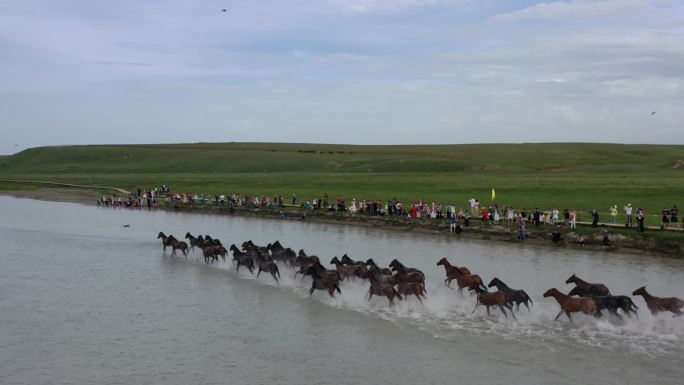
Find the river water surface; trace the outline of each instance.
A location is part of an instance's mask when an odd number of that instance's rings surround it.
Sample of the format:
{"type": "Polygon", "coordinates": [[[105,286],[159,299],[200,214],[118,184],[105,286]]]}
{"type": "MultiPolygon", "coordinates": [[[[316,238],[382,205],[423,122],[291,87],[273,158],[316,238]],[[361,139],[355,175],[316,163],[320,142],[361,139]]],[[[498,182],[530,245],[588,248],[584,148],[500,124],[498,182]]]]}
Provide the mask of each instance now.
{"type": "Polygon", "coordinates": [[[564,319],[552,321],[559,309],[553,298],[543,299],[541,293],[553,286],[566,293],[571,287],[563,282],[573,273],[592,282],[604,282],[614,294],[627,294],[644,284],[655,295],[684,297],[684,260],[526,246],[356,227],[241,217],[102,209],[82,205],[0,197],[0,384],[457,384],[680,384],[684,375],[684,317],[651,316],[640,296],[633,299],[640,308],[638,320],[596,320],[578,313],[573,324],[564,319]],[[308,297],[309,280],[294,279],[292,271],[281,265],[282,282],[277,286],[267,274],[257,280],[246,271],[235,274],[231,262],[205,266],[198,253],[188,258],[163,256],[160,241],[155,238],[160,230],[180,237],[186,233],[209,234],[228,244],[250,239],[264,245],[277,239],[285,245],[325,259],[346,253],[355,259],[372,257],[385,267],[393,257],[422,270],[427,274],[428,300],[422,305],[412,298],[389,309],[385,298],[363,299],[368,287],[360,282],[343,282],[342,295],[332,298],[322,291],[308,297]],[[444,270],[434,264],[443,256],[481,275],[487,283],[495,275],[513,287],[525,289],[535,301],[531,312],[521,308],[517,320],[507,319],[495,309],[489,317],[482,306],[472,313],[476,299],[443,287],[444,270]]]}

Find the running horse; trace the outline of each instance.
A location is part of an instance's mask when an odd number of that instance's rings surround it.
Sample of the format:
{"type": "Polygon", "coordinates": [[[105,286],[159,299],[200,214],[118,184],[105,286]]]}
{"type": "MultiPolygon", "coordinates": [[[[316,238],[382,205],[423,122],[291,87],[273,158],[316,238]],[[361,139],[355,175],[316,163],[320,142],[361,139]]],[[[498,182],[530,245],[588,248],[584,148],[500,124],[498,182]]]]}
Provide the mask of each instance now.
{"type": "Polygon", "coordinates": [[[507,294],[503,291],[489,292],[481,287],[479,286],[475,286],[469,289],[473,291],[477,294],[477,300],[476,305],[472,313],[474,313],[479,305],[485,306],[487,311],[487,315],[490,315],[490,307],[494,306],[498,306],[506,318],[508,318],[505,308],[508,308],[511,313],[512,317],[515,319],[514,313],[512,309],[512,306],[509,302],[507,294]]]}
{"type": "Polygon", "coordinates": [[[554,319],[557,320],[564,312],[572,323],[573,321],[571,315],[574,312],[583,312],[584,314],[591,315],[597,318],[599,315],[596,302],[593,298],[586,297],[574,298],[562,293],[555,288],[551,288],[544,293],[542,297],[554,297],[561,307],[560,311],[554,319]]]}
{"type": "MultiPolygon", "coordinates": [[[[452,269],[447,272],[447,279],[445,279],[445,283],[448,288],[452,280],[456,278],[459,289],[458,290],[462,295],[462,289],[465,287],[472,289],[476,286],[480,286],[482,288],[486,291],[486,289],[480,276],[475,274],[465,274],[461,269],[457,268],[456,269],[452,269]]],[[[441,259],[441,260],[437,262],[437,265],[442,265],[447,266],[448,262],[445,257],[441,259]]]]}
{"type": "MultiPolygon", "coordinates": [[[[403,299],[401,295],[394,287],[394,283],[383,280],[383,276],[380,269],[374,263],[368,265],[368,278],[370,282],[370,285],[368,293],[368,301],[370,302],[373,295],[380,296],[385,296],[389,301],[391,307],[394,303],[394,298],[403,299]]],[[[370,258],[369,261],[373,261],[370,258]]]]}
{"type": "Polygon", "coordinates": [[[187,259],[187,253],[188,247],[186,243],[182,241],[178,241],[173,235],[166,236],[163,232],[159,232],[157,239],[162,239],[163,251],[165,255],[165,250],[167,246],[172,246],[172,251],[171,256],[175,255],[176,250],[180,250],[187,259]]]}
{"type": "Polygon", "coordinates": [[[488,285],[490,287],[496,286],[498,290],[504,292],[506,296],[508,303],[512,305],[515,301],[516,307],[517,312],[521,303],[525,305],[531,313],[531,310],[528,303],[533,304],[533,302],[527,293],[523,290],[519,290],[513,289],[509,287],[502,281],[496,277],[492,279],[488,285]]]}
{"type": "Polygon", "coordinates": [[[632,293],[633,296],[642,295],[647,305],[648,308],[654,316],[659,312],[665,311],[669,311],[675,314],[675,316],[679,316],[683,315],[682,309],[684,306],[684,301],[681,299],[676,297],[662,298],[653,296],[646,291],[645,286],[643,286],[632,293]]]}
{"type": "Polygon", "coordinates": [[[337,291],[341,295],[341,291],[337,280],[331,279],[329,275],[322,273],[316,266],[312,265],[307,268],[306,274],[311,275],[312,279],[312,285],[309,291],[309,294],[312,295],[315,289],[322,290],[326,290],[331,297],[335,297],[334,292],[337,291]]]}
{"type": "Polygon", "coordinates": [[[622,318],[617,312],[620,308],[627,316],[631,318],[631,312],[638,316],[637,311],[638,307],[634,303],[628,296],[611,296],[613,295],[605,296],[583,295],[580,294],[587,294],[577,286],[568,293],[569,296],[577,295],[581,297],[593,297],[597,304],[597,309],[600,317],[602,310],[606,310],[617,317],[622,318]]]}
{"type": "Polygon", "coordinates": [[[566,280],[566,284],[574,283],[579,289],[580,296],[586,297],[587,296],[607,296],[611,295],[609,289],[604,284],[598,283],[589,283],[581,279],[574,274],[566,280]]]}

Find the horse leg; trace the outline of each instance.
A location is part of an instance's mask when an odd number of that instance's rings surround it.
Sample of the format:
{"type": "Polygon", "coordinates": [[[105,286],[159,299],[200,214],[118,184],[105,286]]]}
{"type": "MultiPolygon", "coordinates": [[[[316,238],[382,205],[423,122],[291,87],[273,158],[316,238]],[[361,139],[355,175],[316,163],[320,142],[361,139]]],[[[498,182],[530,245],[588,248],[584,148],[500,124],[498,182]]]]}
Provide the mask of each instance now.
{"type": "Polygon", "coordinates": [[[523,302],[523,303],[528,310],[528,312],[531,312],[531,310],[529,306],[528,305],[527,301],[523,302]]]}
{"type": "Polygon", "coordinates": [[[571,313],[569,311],[565,311],[566,314],[570,321],[570,322],[574,323],[573,318],[572,320],[571,313]]]}
{"type": "Polygon", "coordinates": [[[518,319],[515,316],[514,311],[513,313],[512,305],[508,304],[509,305],[503,305],[507,307],[508,307],[509,310],[513,318],[514,319],[518,319]]]}
{"type": "Polygon", "coordinates": [[[420,293],[416,293],[414,294],[420,303],[422,304],[422,300],[419,294],[420,293]]]}
{"type": "MultiPolygon", "coordinates": [[[[504,314],[505,318],[508,318],[503,305],[498,305],[503,314],[504,314]]],[[[512,311],[511,312],[512,314],[512,311]]]]}
{"type": "Polygon", "coordinates": [[[309,291],[310,296],[312,295],[315,289],[315,283],[312,282],[312,285],[309,291]]]}
{"type": "Polygon", "coordinates": [[[271,274],[276,282],[279,283],[279,281],[276,275],[275,271],[271,270],[271,274]]]}
{"type": "Polygon", "coordinates": [[[479,305],[480,304],[479,301],[477,301],[474,309],[471,313],[471,314],[475,312],[475,311],[479,305]]]}
{"type": "Polygon", "coordinates": [[[489,317],[490,315],[490,310],[489,306],[486,306],[487,314],[489,317]]]}
{"type": "Polygon", "coordinates": [[[236,271],[237,274],[239,271],[239,269],[241,265],[239,261],[238,260],[236,271]]]}
{"type": "Polygon", "coordinates": [[[259,276],[262,271],[262,269],[260,265],[258,271],[256,278],[259,278],[259,276]]]}
{"type": "Polygon", "coordinates": [[[553,321],[558,320],[558,318],[562,315],[564,311],[561,309],[560,311],[554,319],[555,320],[553,321]]]}

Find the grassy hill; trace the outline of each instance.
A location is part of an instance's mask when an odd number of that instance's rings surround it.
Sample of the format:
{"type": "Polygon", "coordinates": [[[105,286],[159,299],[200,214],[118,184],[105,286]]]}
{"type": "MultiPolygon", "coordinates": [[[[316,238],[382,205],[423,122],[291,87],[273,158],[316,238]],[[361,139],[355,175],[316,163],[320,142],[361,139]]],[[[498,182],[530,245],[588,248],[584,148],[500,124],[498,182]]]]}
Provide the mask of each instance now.
{"type": "MultiPolygon", "coordinates": [[[[281,195],[288,197],[294,192],[301,198],[327,193],[331,196],[362,199],[387,199],[395,197],[410,202],[422,196],[428,201],[453,202],[461,206],[473,195],[488,204],[492,186],[497,190],[497,204],[519,207],[543,207],[574,208],[586,211],[596,208],[606,215],[609,205],[616,204],[621,207],[628,202],[646,208],[648,214],[657,214],[662,208],[684,203],[684,146],[569,143],[384,146],[263,143],[201,143],[197,144],[74,146],[34,148],[0,159],[0,178],[28,179],[115,186],[130,189],[153,187],[167,182],[175,191],[281,195]]],[[[0,184],[0,188],[16,188],[13,186],[0,184]]]]}

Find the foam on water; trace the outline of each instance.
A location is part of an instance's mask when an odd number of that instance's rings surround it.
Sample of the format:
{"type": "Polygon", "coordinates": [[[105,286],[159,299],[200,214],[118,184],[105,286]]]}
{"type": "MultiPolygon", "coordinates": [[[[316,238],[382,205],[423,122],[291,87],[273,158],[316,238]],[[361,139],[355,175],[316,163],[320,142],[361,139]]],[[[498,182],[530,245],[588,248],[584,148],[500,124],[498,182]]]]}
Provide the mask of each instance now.
{"type": "MultiPolygon", "coordinates": [[[[374,296],[371,301],[367,300],[368,284],[361,280],[343,281],[340,286],[342,293],[331,297],[324,291],[317,290],[309,297],[311,278],[294,278],[294,269],[284,264],[278,263],[281,275],[280,283],[276,283],[268,273],[262,273],[258,279],[245,268],[236,273],[231,261],[207,265],[225,271],[232,276],[240,279],[257,281],[261,285],[267,285],[319,302],[325,306],[354,311],[393,322],[411,325],[437,338],[448,340],[456,340],[465,333],[494,336],[498,338],[523,342],[532,338],[551,349],[558,343],[576,344],[609,349],[627,349],[635,353],[657,356],[682,351],[684,338],[684,317],[674,318],[668,313],[652,316],[645,308],[640,308],[638,317],[618,319],[606,314],[600,320],[578,313],[574,314],[572,323],[562,314],[558,321],[553,321],[560,308],[555,301],[542,301],[536,298],[530,312],[523,306],[515,313],[516,319],[504,317],[498,308],[491,307],[489,317],[485,307],[481,305],[475,309],[475,298],[464,291],[464,295],[460,295],[457,290],[427,283],[427,298],[422,304],[412,295],[402,301],[395,298],[395,305],[390,307],[387,298],[374,296]]],[[[191,257],[189,261],[204,264],[203,260],[191,257]]]]}

